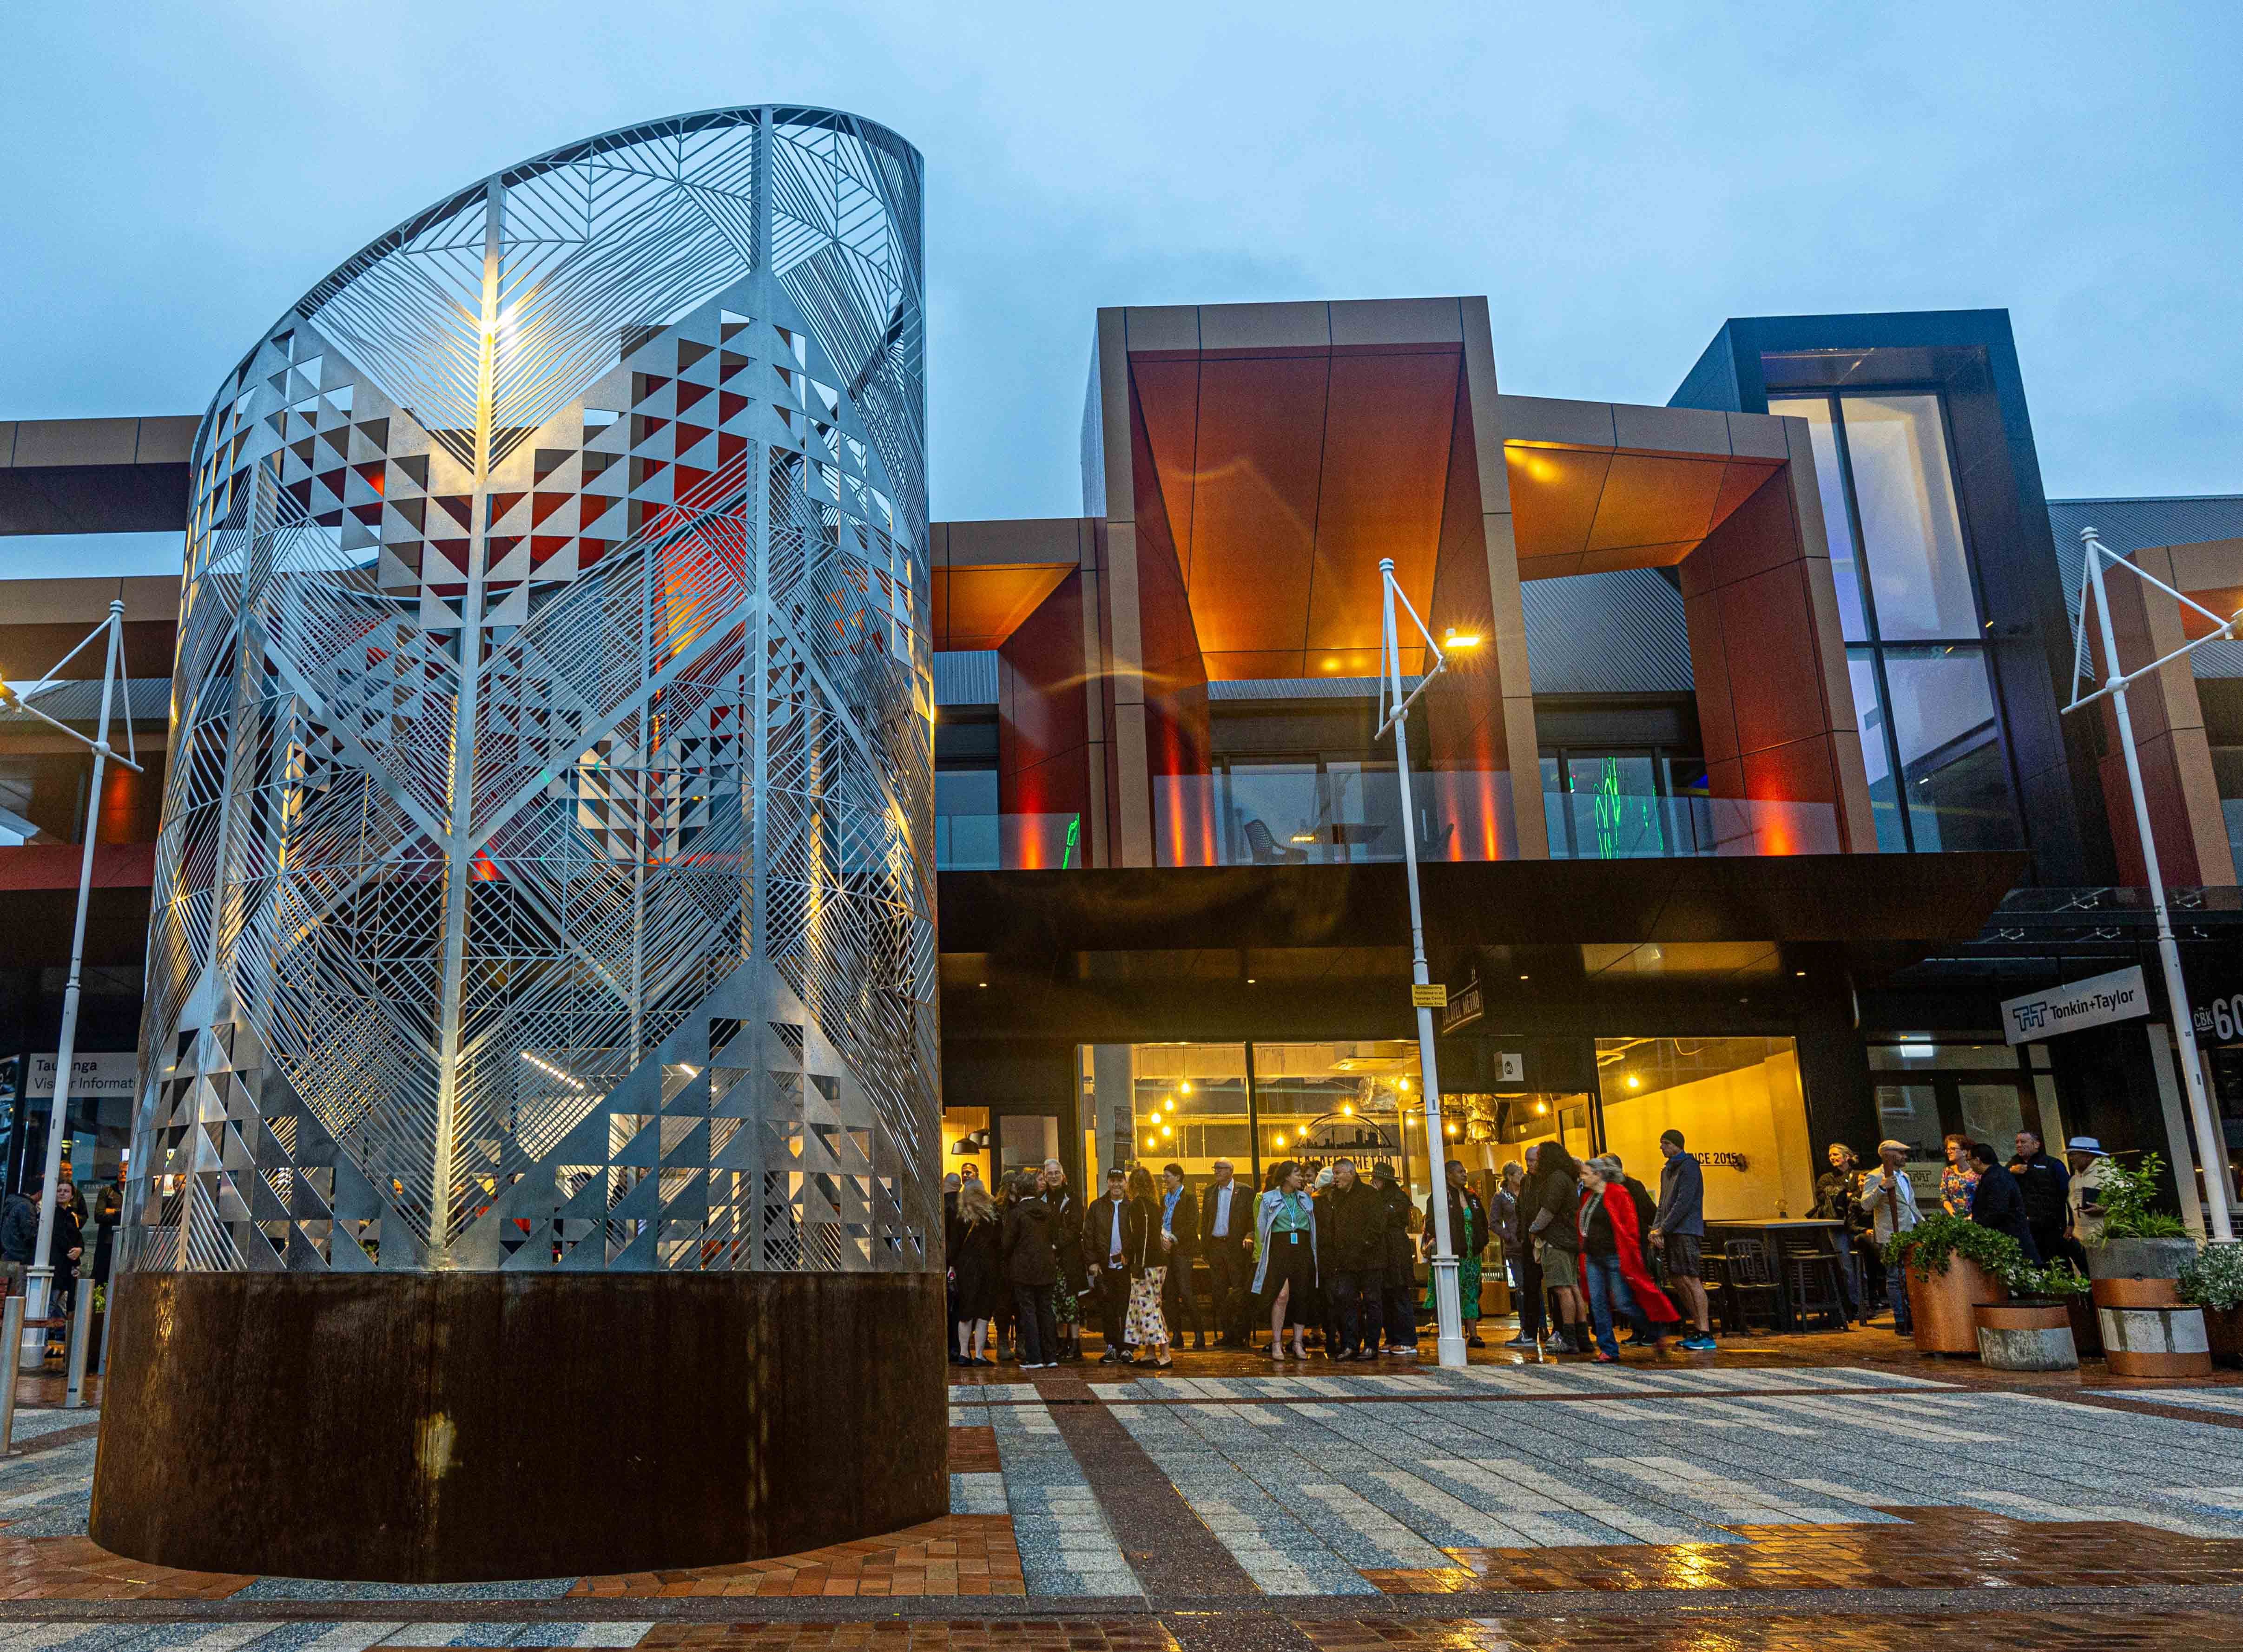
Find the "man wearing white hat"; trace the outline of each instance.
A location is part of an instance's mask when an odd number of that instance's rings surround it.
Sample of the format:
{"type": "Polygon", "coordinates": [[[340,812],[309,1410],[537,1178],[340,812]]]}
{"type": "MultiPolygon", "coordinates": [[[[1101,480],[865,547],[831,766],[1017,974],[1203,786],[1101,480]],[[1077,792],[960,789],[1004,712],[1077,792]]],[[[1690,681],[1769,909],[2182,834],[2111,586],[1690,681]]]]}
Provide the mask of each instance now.
{"type": "MultiPolygon", "coordinates": [[[[1858,1199],[1870,1215],[1876,1243],[1880,1252],[1896,1233],[1912,1230],[1921,1219],[1913,1185],[1904,1169],[1910,1150],[1907,1144],[1890,1138],[1879,1143],[1880,1167],[1863,1179],[1858,1199]]],[[[1896,1262],[1886,1266],[1887,1291],[1893,1308],[1895,1333],[1904,1336],[1913,1333],[1906,1287],[1906,1264],[1896,1262]]]]}
{"type": "Polygon", "coordinates": [[[2070,1168],[2069,1199],[2072,1239],[2082,1246],[2102,1244],[2105,1215],[2100,1199],[2102,1172],[2110,1158],[2095,1137],[2076,1136],[2068,1140],[2066,1158],[2070,1168]]]}

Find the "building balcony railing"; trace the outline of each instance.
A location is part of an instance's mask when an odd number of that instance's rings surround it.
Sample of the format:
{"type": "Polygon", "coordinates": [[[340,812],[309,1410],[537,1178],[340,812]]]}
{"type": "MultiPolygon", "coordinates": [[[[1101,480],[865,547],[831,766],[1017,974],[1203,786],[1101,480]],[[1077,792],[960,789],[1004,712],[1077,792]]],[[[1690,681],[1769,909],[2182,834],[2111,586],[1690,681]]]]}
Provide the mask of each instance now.
{"type": "Polygon", "coordinates": [[[1701,794],[1647,795],[1601,790],[1544,793],[1545,815],[1553,858],[1607,859],[1838,853],[1842,848],[1835,805],[1772,800],[1718,798],[1701,794]]]}
{"type": "Polygon", "coordinates": [[[1083,866],[1086,846],[1081,815],[1071,813],[1014,814],[951,813],[935,816],[935,854],[938,870],[1077,870],[1083,866]]]}

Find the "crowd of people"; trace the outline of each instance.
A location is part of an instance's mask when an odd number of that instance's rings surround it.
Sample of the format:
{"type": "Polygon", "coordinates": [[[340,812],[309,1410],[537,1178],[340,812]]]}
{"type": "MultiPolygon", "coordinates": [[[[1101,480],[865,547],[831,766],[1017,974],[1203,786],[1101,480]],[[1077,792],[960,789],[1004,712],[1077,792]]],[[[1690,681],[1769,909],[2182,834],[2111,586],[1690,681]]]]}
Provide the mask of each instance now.
{"type": "MultiPolygon", "coordinates": [[[[1057,1158],[1010,1176],[994,1194],[971,1164],[946,1181],[946,1239],[954,1364],[988,1366],[1007,1357],[1031,1369],[1082,1360],[1086,1323],[1102,1333],[1102,1361],[1167,1367],[1187,1332],[1195,1348],[1264,1349],[1270,1360],[1412,1359],[1435,1313],[1431,1283],[1419,1286],[1418,1263],[1434,1255],[1438,1218],[1431,1203],[1414,1207],[1389,1165],[1278,1163],[1256,1192],[1219,1158],[1206,1185],[1191,1188],[1180,1165],[1108,1172],[1101,1197],[1081,1202],[1057,1158]],[[1208,1284],[1204,1313],[1193,1270],[1202,1264],[1208,1284]]],[[[1456,1159],[1448,1159],[1445,1203],[1467,1346],[1479,1347],[1486,1259],[1493,1245],[1519,1326],[1506,1347],[1617,1363],[1626,1346],[1715,1349],[1706,1286],[1704,1172],[1679,1130],[1663,1133],[1655,1194],[1612,1153],[1579,1159],[1559,1141],[1537,1142],[1501,1170],[1485,1199],[1456,1159]]],[[[2099,1143],[2075,1137],[2059,1162],[2025,1129],[2010,1156],[1960,1135],[1949,1136],[1939,1200],[1946,1211],[2011,1234],[2035,1263],[2065,1259],[2085,1270],[2083,1245],[2100,1239],[2099,1143]]],[[[1873,1263],[1895,1234],[1913,1228],[1925,1213],[1907,1170],[1910,1145],[1887,1139],[1868,1171],[1844,1144],[1830,1145],[1813,1214],[1831,1223],[1847,1318],[1864,1323],[1883,1305],[1901,1335],[1911,1329],[1901,1271],[1873,1263]]]]}
{"type": "MultiPolygon", "coordinates": [[[[1101,1197],[1081,1202],[1058,1159],[1012,1174],[994,1194],[970,1165],[946,1182],[946,1246],[954,1364],[987,1367],[1007,1356],[1031,1369],[1082,1360],[1082,1328],[1095,1322],[1107,1362],[1167,1367],[1187,1331],[1194,1348],[1263,1349],[1273,1362],[1320,1356],[1346,1362],[1418,1358],[1422,1328],[1435,1318],[1431,1283],[1420,1289],[1417,1262],[1435,1253],[1441,1212],[1414,1206],[1389,1165],[1337,1160],[1319,1170],[1298,1160],[1272,1165],[1258,1193],[1238,1181],[1229,1161],[1216,1159],[1209,1183],[1194,1191],[1179,1165],[1108,1172],[1101,1197]],[[1209,1283],[1204,1313],[1192,1270],[1202,1263],[1209,1283]]],[[[1578,1161],[1557,1142],[1539,1143],[1504,1171],[1490,1200],[1472,1187],[1461,1162],[1449,1160],[1444,1199],[1467,1346],[1479,1347],[1485,1259],[1496,1244],[1520,1325],[1511,1344],[1618,1361],[1620,1328],[1656,1350],[1679,1327],[1686,1347],[1713,1346],[1700,1274],[1703,1179],[1674,1132],[1657,1200],[1611,1155],[1578,1161]]]]}
{"type": "MultiPolygon", "coordinates": [[[[1944,1138],[1938,1209],[2010,1235],[2034,1266],[2065,1263],[2084,1274],[2087,1266],[2085,1246],[2101,1239],[2104,1212],[2099,1199],[2101,1167],[2110,1158],[2095,1137],[2071,1137],[2062,1161],[2049,1154],[2037,1130],[2020,1128],[2006,1158],[1997,1146],[1954,1132],[1944,1138]]],[[[1817,1179],[1815,1216],[1838,1224],[1835,1240],[1842,1263],[1853,1247],[1868,1245],[1869,1258],[1878,1256],[1895,1233],[1913,1229],[1924,1214],[1904,1166],[1912,1152],[1908,1144],[1889,1139],[1878,1144],[1878,1168],[1864,1172],[1850,1146],[1835,1142],[1828,1148],[1829,1169],[1817,1179]]],[[[1912,1329],[1902,1269],[1896,1264],[1862,1268],[1859,1289],[1849,1266],[1838,1270],[1849,1318],[1867,1325],[1883,1301],[1894,1315],[1894,1329],[1905,1335],[1912,1329]]]]}

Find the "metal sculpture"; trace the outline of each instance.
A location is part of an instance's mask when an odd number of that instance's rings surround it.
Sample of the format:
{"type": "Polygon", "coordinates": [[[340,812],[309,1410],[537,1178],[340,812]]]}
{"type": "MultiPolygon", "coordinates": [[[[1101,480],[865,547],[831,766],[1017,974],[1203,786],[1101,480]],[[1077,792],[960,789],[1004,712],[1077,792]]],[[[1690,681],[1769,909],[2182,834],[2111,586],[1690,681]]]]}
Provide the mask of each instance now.
{"type": "Polygon", "coordinates": [[[457,192],[377,240],[306,293],[228,377],[199,432],[152,937],[125,1264],[131,1271],[928,1271],[939,1225],[920,156],[884,127],[832,111],[764,105],[668,118],[566,146],[457,192]]]}

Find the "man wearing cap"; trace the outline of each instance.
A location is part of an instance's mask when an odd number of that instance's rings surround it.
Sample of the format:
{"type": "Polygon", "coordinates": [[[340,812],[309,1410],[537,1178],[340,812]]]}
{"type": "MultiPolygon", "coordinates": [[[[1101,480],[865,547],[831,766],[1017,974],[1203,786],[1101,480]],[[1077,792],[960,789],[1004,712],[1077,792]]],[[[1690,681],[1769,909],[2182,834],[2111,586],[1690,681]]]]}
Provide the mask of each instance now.
{"type": "Polygon", "coordinates": [[[2068,1199],[2071,1219],[2071,1238],[2077,1246],[2101,1245],[2104,1237],[2105,1212],[2100,1196],[2104,1167],[2110,1158],[2097,1138],[2078,1135],[2068,1141],[2066,1158],[2070,1169],[2068,1199]]]}
{"type": "MultiPolygon", "coordinates": [[[[1910,1150],[1906,1143],[1889,1138],[1878,1143],[1880,1167],[1862,1179],[1859,1199],[1871,1218],[1871,1232],[1880,1253],[1896,1233],[1912,1230],[1921,1219],[1912,1182],[1903,1170],[1910,1150]]],[[[1893,1307],[1895,1333],[1902,1336],[1913,1334],[1908,1299],[1905,1262],[1895,1261],[1885,1265],[1886,1288],[1893,1307]]]]}

